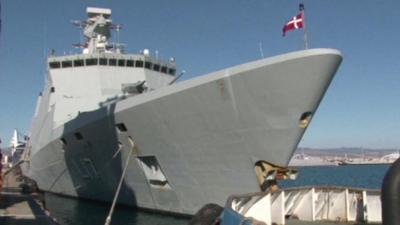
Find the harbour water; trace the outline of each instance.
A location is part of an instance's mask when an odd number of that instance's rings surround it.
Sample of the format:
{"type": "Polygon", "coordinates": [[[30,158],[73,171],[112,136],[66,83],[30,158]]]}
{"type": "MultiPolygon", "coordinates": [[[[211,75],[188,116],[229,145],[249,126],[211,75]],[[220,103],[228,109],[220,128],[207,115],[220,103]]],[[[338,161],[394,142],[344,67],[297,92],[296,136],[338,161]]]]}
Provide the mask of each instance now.
{"type": "MultiPolygon", "coordinates": [[[[297,179],[293,181],[289,181],[279,182],[282,187],[306,186],[313,185],[334,185],[375,189],[380,189],[384,176],[390,165],[349,165],[347,166],[331,166],[303,167],[299,168],[299,175],[297,179]]],[[[97,225],[103,225],[110,206],[111,205],[102,203],[61,197],[56,195],[46,194],[46,206],[61,225],[84,225],[88,224],[97,225]]],[[[127,207],[118,207],[115,211],[113,217],[112,225],[186,225],[189,219],[156,214],[147,212],[136,211],[135,209],[127,207]]]]}

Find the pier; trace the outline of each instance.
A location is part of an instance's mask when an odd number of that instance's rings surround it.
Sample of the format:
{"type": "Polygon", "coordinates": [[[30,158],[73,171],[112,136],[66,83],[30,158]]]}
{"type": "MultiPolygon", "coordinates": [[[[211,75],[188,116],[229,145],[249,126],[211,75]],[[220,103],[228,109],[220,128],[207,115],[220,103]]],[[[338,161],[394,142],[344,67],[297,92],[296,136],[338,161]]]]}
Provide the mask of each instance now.
{"type": "Polygon", "coordinates": [[[0,194],[0,224],[5,225],[59,225],[54,219],[50,217],[49,212],[45,208],[44,199],[42,194],[37,192],[30,193],[26,192],[20,176],[13,172],[11,172],[4,176],[3,177],[3,188],[0,194]]]}

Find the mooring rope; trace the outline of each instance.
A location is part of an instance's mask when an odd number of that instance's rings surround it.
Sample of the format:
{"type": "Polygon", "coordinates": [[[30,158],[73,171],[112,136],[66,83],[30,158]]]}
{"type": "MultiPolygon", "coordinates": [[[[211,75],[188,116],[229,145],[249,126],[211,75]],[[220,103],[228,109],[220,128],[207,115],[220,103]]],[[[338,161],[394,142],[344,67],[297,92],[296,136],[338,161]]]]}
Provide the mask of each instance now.
{"type": "Polygon", "coordinates": [[[114,197],[110,210],[105,222],[105,225],[109,225],[111,222],[112,215],[115,207],[115,205],[117,201],[122,184],[123,181],[127,170],[130,158],[135,147],[134,141],[130,140],[132,147],[127,158],[124,169],[119,182],[116,192],[114,196],[114,197]]]}

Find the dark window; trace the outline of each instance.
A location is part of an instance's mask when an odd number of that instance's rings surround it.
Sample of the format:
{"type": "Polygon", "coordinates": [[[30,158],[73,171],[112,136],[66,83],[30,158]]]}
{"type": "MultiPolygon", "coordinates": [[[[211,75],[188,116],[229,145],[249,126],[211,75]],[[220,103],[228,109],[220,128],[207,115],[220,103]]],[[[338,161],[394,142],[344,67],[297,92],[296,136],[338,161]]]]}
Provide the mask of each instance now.
{"type": "Polygon", "coordinates": [[[52,69],[56,68],[60,68],[61,66],[60,62],[56,61],[58,62],[51,62],[49,63],[49,67],[52,69]]]}
{"type": "Polygon", "coordinates": [[[143,61],[139,60],[137,61],[136,62],[136,67],[138,67],[142,68],[143,66],[143,61]]]}
{"type": "Polygon", "coordinates": [[[116,126],[120,132],[126,132],[127,130],[126,125],[125,127],[124,123],[119,123],[117,124],[116,125],[116,126]]]}
{"type": "Polygon", "coordinates": [[[132,60],[127,60],[126,62],[126,66],[129,67],[134,67],[134,61],[132,60]]]}
{"type": "Polygon", "coordinates": [[[167,67],[166,66],[162,66],[161,69],[162,74],[163,73],[167,73],[167,67]]]}
{"type": "Polygon", "coordinates": [[[171,75],[175,75],[176,70],[172,68],[169,68],[168,74],[169,73],[171,75]]]}
{"type": "Polygon", "coordinates": [[[62,64],[62,68],[72,67],[72,61],[63,61],[62,64]]]}
{"type": "Polygon", "coordinates": [[[60,138],[60,142],[64,145],[67,145],[67,142],[65,138],[60,138]]]}
{"type": "Polygon", "coordinates": [[[78,60],[74,60],[74,67],[77,67],[84,66],[84,60],[80,60],[82,59],[78,60]]]}
{"type": "Polygon", "coordinates": [[[97,65],[98,63],[98,59],[97,58],[93,58],[91,59],[86,59],[86,66],[97,65]]]}
{"type": "Polygon", "coordinates": [[[123,59],[119,59],[118,62],[118,66],[122,66],[121,67],[125,66],[125,60],[123,59]]]}
{"type": "Polygon", "coordinates": [[[117,60],[115,59],[109,59],[109,65],[112,66],[116,66],[117,64],[117,60]]]}
{"type": "Polygon", "coordinates": [[[151,62],[145,62],[145,68],[150,69],[152,64],[151,62]]]}
{"type": "Polygon", "coordinates": [[[99,64],[102,65],[107,65],[107,58],[100,58],[99,60],[99,64]]]}
{"type": "Polygon", "coordinates": [[[159,71],[160,69],[160,65],[158,64],[154,64],[153,67],[154,72],[155,71],[159,71]]]}
{"type": "Polygon", "coordinates": [[[55,91],[55,87],[51,87],[50,90],[51,93],[54,93],[55,91]]]}
{"type": "Polygon", "coordinates": [[[75,132],[74,135],[77,140],[82,140],[83,138],[82,134],[79,132],[75,132]]]}

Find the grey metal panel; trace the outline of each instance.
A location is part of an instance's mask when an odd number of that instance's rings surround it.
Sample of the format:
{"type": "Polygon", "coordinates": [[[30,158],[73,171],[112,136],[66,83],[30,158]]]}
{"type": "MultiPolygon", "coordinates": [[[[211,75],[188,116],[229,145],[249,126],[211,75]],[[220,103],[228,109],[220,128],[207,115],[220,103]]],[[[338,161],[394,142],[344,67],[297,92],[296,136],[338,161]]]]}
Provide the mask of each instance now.
{"type": "Polygon", "coordinates": [[[257,191],[258,187],[254,171],[254,163],[258,160],[266,160],[272,163],[283,166],[287,164],[304,132],[304,128],[299,127],[299,119],[302,113],[315,111],[341,60],[339,52],[335,50],[322,49],[297,52],[241,65],[139,95],[130,97],[91,111],[77,114],[75,118],[53,129],[52,122],[53,114],[44,111],[46,100],[42,99],[39,115],[40,119],[35,121],[32,132],[36,137],[32,140],[31,175],[43,189],[68,195],[109,201],[113,195],[130,147],[128,136],[135,141],[140,156],[152,155],[156,157],[171,187],[171,191],[151,188],[136,160],[131,160],[128,173],[125,179],[119,203],[179,213],[193,213],[203,205],[209,202],[223,204],[229,194],[257,191]],[[90,159],[99,174],[85,177],[82,171],[86,164],[81,159],[90,159]],[[121,135],[114,126],[118,123],[124,123],[128,131],[121,135]],[[84,140],[77,140],[73,134],[78,131],[82,134],[84,140]],[[66,163],[54,164],[60,168],[53,168],[48,164],[62,160],[66,163]],[[60,142],[62,136],[68,143],[64,150],[60,142]],[[123,146],[120,154],[116,154],[119,143],[123,146]],[[69,189],[61,187],[66,184],[69,189]]]}

